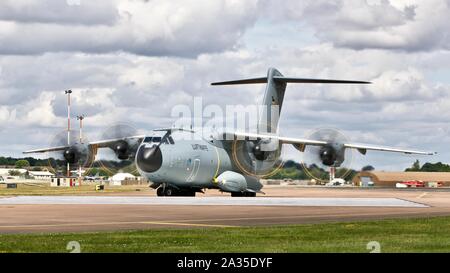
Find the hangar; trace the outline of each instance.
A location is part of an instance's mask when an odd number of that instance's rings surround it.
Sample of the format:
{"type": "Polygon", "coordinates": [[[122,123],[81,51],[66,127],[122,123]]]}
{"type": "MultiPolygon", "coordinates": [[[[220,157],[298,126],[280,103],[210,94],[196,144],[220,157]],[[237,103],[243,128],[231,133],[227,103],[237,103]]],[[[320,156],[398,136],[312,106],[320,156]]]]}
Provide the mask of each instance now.
{"type": "Polygon", "coordinates": [[[435,184],[439,183],[443,186],[450,187],[450,172],[394,172],[372,171],[362,171],[355,175],[352,181],[354,185],[359,186],[368,186],[369,182],[373,182],[373,185],[377,187],[395,187],[397,183],[408,181],[412,181],[412,180],[425,182],[427,186],[431,186],[435,184]]]}

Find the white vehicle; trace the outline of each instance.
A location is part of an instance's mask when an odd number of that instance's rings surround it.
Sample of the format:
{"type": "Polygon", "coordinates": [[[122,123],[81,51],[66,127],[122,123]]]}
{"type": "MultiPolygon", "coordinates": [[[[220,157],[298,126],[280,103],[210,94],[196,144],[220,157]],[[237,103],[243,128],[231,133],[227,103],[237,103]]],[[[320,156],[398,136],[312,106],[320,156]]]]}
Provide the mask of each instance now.
{"type": "Polygon", "coordinates": [[[334,179],[326,184],[324,185],[327,186],[343,186],[347,183],[346,182],[344,179],[340,178],[334,178],[334,179]]]}

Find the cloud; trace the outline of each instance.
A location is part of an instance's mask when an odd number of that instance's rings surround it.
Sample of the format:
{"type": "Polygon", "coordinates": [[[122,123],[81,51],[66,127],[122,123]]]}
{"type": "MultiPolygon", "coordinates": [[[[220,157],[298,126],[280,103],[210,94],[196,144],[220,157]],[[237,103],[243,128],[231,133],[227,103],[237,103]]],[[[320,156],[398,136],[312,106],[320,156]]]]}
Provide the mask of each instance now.
{"type": "Polygon", "coordinates": [[[8,1],[0,5],[0,54],[39,54],[47,52],[69,52],[73,51],[91,53],[119,52],[120,51],[149,56],[170,55],[190,57],[206,52],[218,52],[235,47],[246,28],[250,27],[255,21],[256,1],[238,1],[228,0],[214,1],[180,0],[160,1],[126,0],[108,1],[83,1],[78,5],[70,5],[64,4],[60,1],[8,1]],[[95,16],[100,9],[99,16],[95,16]]]}
{"type": "Polygon", "coordinates": [[[99,0],[93,1],[77,0],[4,0],[0,2],[0,20],[21,23],[63,24],[74,25],[111,25],[117,22],[119,18],[119,14],[116,6],[117,0],[99,0]]]}
{"type": "Polygon", "coordinates": [[[363,1],[337,0],[335,1],[289,1],[281,5],[275,5],[271,0],[266,12],[276,20],[283,16],[295,21],[300,21],[304,25],[312,26],[316,31],[316,35],[321,41],[333,43],[335,46],[359,50],[366,49],[384,49],[408,51],[423,51],[437,49],[449,50],[450,40],[450,31],[448,27],[448,15],[450,11],[450,4],[444,0],[418,1],[395,1],[383,0],[363,1]]]}

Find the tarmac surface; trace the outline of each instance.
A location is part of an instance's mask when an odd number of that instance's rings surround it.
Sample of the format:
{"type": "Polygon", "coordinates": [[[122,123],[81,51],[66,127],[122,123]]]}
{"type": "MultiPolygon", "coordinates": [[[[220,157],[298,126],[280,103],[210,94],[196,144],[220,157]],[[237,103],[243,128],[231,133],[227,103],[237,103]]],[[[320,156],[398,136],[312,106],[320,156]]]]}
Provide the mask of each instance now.
{"type": "Polygon", "coordinates": [[[157,228],[198,228],[278,225],[369,220],[412,217],[424,217],[450,215],[450,191],[423,189],[380,189],[289,187],[265,187],[266,195],[250,198],[231,197],[213,190],[197,197],[157,197],[153,190],[149,191],[115,195],[63,196],[21,196],[0,198],[0,233],[61,232],[105,231],[157,228]]]}
{"type": "Polygon", "coordinates": [[[4,198],[0,199],[0,205],[41,205],[45,204],[62,205],[143,205],[190,206],[328,206],[332,207],[337,206],[370,207],[428,207],[426,205],[396,198],[333,198],[313,197],[315,198],[297,197],[286,198],[280,197],[243,197],[239,198],[221,197],[214,196],[193,198],[191,197],[162,197],[110,196],[19,196],[15,197],[4,198]]]}

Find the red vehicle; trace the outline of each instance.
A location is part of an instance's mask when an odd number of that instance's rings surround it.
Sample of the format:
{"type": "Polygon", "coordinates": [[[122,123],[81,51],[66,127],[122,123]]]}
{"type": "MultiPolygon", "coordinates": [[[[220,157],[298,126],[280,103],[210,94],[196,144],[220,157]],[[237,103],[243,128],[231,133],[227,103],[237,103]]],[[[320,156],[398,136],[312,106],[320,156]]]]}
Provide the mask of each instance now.
{"type": "Polygon", "coordinates": [[[408,187],[425,187],[425,182],[416,180],[411,180],[407,181],[404,181],[400,183],[403,184],[407,186],[408,187]]]}

